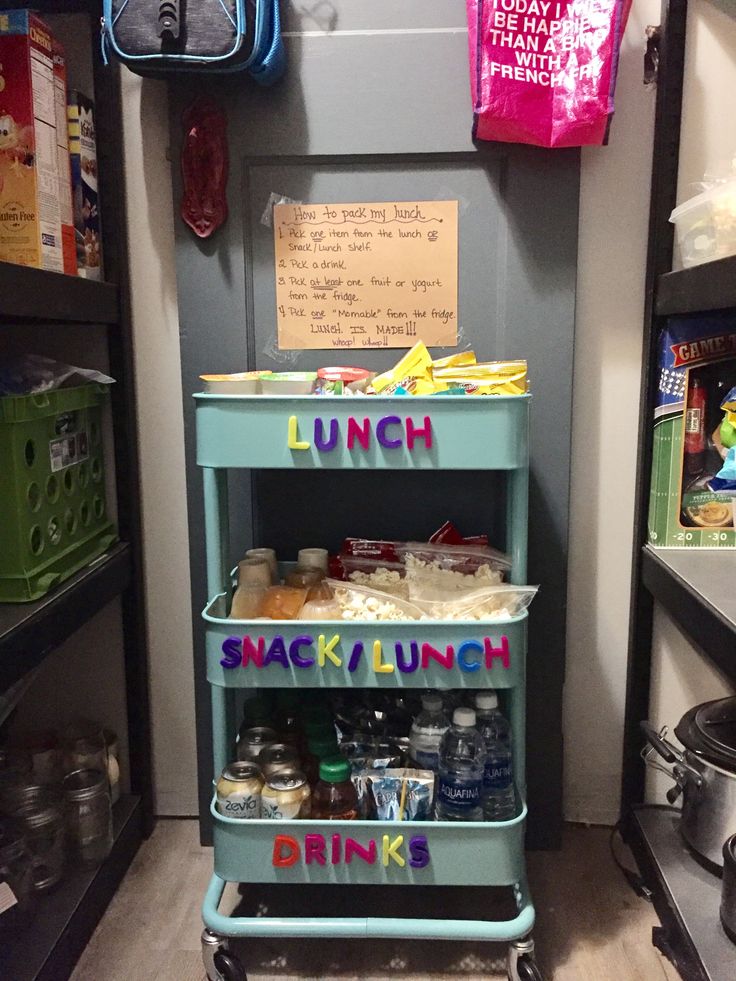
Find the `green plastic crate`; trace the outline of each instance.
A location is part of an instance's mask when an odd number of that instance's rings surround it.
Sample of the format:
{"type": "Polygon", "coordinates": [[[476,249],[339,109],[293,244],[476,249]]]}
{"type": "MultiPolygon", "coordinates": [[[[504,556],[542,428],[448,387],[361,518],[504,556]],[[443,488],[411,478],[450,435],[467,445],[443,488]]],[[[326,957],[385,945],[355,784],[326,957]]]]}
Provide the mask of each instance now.
{"type": "Polygon", "coordinates": [[[117,539],[116,527],[107,516],[102,435],[102,408],[108,397],[106,385],[92,384],[33,395],[0,397],[0,602],[24,602],[38,599],[107,550],[117,539]]]}

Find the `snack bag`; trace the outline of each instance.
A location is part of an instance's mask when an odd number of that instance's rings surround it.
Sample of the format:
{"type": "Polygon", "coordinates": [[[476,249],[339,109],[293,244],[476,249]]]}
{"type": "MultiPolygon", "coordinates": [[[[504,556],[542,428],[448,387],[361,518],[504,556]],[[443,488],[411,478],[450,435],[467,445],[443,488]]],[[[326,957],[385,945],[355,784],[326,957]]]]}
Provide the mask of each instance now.
{"type": "Polygon", "coordinates": [[[528,392],[527,361],[517,361],[477,363],[472,365],[441,368],[436,369],[433,374],[434,382],[437,392],[460,390],[469,395],[520,395],[528,392]]]}
{"type": "Polygon", "coordinates": [[[397,389],[402,389],[409,394],[420,395],[431,394],[436,390],[432,380],[432,359],[426,346],[422,341],[418,341],[410,351],[399,361],[395,367],[384,373],[376,376],[372,383],[373,390],[378,394],[388,395],[397,393],[397,389]]]}
{"type": "Polygon", "coordinates": [[[467,0],[470,72],[474,116],[473,135],[477,139],[531,144],[546,147],[566,147],[605,144],[612,112],[620,45],[632,0],[467,0]]]}

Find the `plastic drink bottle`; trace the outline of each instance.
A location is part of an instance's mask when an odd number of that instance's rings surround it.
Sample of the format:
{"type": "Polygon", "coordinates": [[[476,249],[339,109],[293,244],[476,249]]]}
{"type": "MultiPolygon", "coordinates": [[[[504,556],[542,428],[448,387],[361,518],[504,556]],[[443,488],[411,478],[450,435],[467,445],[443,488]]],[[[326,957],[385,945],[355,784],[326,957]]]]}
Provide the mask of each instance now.
{"type": "Polygon", "coordinates": [[[486,820],[495,821],[509,820],[514,816],[516,807],[513,777],[513,769],[511,745],[511,732],[509,724],[498,708],[498,698],[494,691],[477,695],[476,700],[478,730],[485,744],[486,756],[483,777],[482,795],[484,816],[486,820]]]}
{"type": "Polygon", "coordinates": [[[476,714],[472,708],[456,708],[453,715],[453,723],[442,737],[439,754],[439,774],[436,816],[438,820],[459,821],[479,821],[483,819],[483,813],[481,793],[485,759],[485,749],[483,741],[475,726],[476,714]]]}
{"type": "Polygon", "coordinates": [[[422,710],[413,721],[410,733],[410,760],[420,769],[431,770],[436,773],[439,768],[439,750],[442,737],[449,727],[449,721],[443,710],[442,697],[438,694],[426,694],[421,697],[422,710]]]}
{"type": "Polygon", "coordinates": [[[349,762],[340,756],[333,756],[322,760],[319,765],[319,781],[313,790],[311,818],[334,820],[358,820],[358,800],[356,790],[351,779],[351,768],[349,762]]]}

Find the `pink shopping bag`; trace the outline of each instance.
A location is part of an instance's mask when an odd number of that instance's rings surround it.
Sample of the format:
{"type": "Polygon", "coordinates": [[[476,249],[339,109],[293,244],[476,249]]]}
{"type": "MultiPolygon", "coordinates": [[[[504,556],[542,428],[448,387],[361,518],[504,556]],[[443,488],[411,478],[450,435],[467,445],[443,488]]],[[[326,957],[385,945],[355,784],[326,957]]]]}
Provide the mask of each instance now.
{"type": "Polygon", "coordinates": [[[612,113],[620,44],[632,0],[467,0],[471,89],[474,111],[474,139],[525,143],[548,147],[563,147],[605,144],[612,113]]]}

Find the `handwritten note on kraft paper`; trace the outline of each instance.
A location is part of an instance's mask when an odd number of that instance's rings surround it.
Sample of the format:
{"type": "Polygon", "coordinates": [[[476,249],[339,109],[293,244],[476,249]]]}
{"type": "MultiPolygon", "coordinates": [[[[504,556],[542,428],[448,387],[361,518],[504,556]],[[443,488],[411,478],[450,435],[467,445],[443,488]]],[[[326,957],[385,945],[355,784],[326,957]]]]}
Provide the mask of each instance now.
{"type": "Polygon", "coordinates": [[[458,201],[281,204],[274,207],[275,267],[279,349],[318,349],[410,347],[420,338],[429,346],[455,346],[457,342],[458,246],[458,201]]]}

